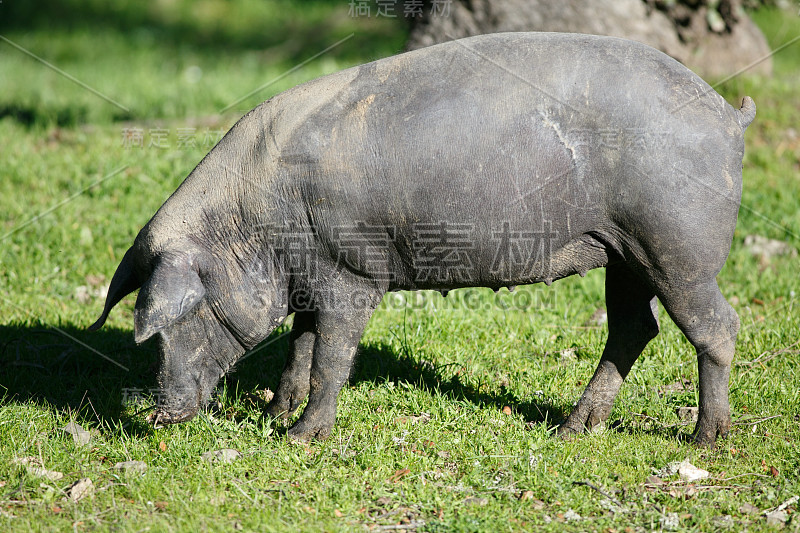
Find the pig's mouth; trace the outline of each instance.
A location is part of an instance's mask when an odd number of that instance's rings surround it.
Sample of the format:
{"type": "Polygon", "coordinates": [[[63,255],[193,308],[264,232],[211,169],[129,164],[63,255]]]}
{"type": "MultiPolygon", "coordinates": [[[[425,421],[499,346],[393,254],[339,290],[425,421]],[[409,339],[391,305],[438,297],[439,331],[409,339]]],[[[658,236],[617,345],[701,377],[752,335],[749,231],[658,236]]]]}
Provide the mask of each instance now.
{"type": "Polygon", "coordinates": [[[215,387],[226,371],[245,350],[241,346],[232,335],[210,335],[210,344],[197,347],[192,354],[174,350],[174,345],[185,345],[189,342],[176,341],[162,332],[160,336],[160,367],[157,377],[161,392],[156,402],[155,410],[147,416],[147,422],[155,427],[181,423],[192,419],[208,404],[215,387]]]}
{"type": "Polygon", "coordinates": [[[147,422],[157,428],[166,425],[175,424],[187,421],[195,417],[199,410],[199,406],[194,406],[178,411],[169,411],[161,407],[157,407],[156,410],[147,417],[147,422]]]}

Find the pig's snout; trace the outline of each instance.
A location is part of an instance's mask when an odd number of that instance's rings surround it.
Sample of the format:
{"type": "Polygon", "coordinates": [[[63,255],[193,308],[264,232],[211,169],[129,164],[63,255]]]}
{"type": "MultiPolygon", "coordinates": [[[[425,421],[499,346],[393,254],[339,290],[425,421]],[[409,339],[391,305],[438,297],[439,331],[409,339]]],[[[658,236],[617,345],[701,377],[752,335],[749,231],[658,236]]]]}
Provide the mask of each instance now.
{"type": "Polygon", "coordinates": [[[201,408],[208,400],[213,383],[210,387],[203,387],[200,383],[190,382],[181,387],[168,387],[162,388],[162,394],[158,399],[155,410],[147,417],[147,421],[156,427],[189,421],[197,415],[201,408]]]}
{"type": "Polygon", "coordinates": [[[186,408],[181,410],[171,411],[161,407],[157,407],[156,410],[147,417],[147,422],[157,428],[166,425],[184,422],[190,420],[196,416],[199,410],[199,406],[195,406],[186,408]]]}

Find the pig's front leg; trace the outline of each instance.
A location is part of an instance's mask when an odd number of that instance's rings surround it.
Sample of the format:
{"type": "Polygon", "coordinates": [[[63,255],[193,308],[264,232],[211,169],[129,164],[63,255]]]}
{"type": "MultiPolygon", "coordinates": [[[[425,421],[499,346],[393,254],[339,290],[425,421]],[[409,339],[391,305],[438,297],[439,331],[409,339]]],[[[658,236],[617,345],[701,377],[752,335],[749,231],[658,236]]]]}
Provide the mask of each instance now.
{"type": "Polygon", "coordinates": [[[336,407],[338,394],[348,377],[353,363],[360,338],[374,308],[371,305],[369,309],[349,309],[325,311],[317,311],[317,334],[313,352],[313,361],[311,367],[309,401],[300,418],[289,430],[289,436],[294,439],[306,442],[314,438],[323,439],[329,436],[336,419],[336,407]]]}
{"type": "Polygon", "coordinates": [[[295,313],[289,344],[289,355],[276,392],[266,410],[269,415],[276,418],[286,419],[290,417],[305,399],[309,392],[309,384],[314,346],[316,340],[314,311],[305,311],[295,313]]]}

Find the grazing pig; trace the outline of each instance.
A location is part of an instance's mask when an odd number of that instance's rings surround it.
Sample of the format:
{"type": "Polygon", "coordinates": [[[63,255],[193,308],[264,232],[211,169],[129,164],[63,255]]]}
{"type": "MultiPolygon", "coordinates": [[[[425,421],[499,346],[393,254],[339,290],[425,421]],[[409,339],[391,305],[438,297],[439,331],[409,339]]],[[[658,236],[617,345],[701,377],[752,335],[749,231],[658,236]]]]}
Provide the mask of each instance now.
{"type": "Polygon", "coordinates": [[[580,433],[608,417],[621,384],[645,346],[659,332],[656,297],[696,349],[699,368],[699,417],[693,439],[707,446],[729,431],[728,378],[740,321],[714,281],[729,253],[740,201],[744,130],[756,116],[754,102],[746,97],[737,111],[694,73],[662,53],[630,40],[576,34],[506,33],[462,39],[372,62],[317,79],[275,96],[246,114],[201,162],[140,232],[114,275],[103,314],[91,329],[99,328],[122,297],[140,288],[135,308],[135,341],[158,336],[162,398],[150,420],[172,424],[193,418],[219,380],[242,356],[294,312],[289,359],[268,412],[287,417],[308,397],[308,404],[288,435],[303,440],[328,437],[335,420],[337,396],[350,371],[362,331],[386,291],[508,286],[552,281],[605,266],[609,336],[599,364],[580,401],[559,430],[563,434],[580,433]]]}

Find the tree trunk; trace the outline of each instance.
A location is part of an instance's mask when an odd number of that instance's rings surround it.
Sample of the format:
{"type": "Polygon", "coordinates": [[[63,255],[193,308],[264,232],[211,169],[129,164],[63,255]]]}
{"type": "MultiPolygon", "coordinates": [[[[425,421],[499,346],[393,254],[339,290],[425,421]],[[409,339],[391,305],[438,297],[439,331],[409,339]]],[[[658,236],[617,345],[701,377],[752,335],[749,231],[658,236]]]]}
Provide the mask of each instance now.
{"type": "Polygon", "coordinates": [[[449,40],[478,34],[508,31],[549,31],[587,33],[622,37],[640,41],[661,50],[682,62],[705,77],[719,78],[744,70],[769,76],[772,67],[769,48],[763,35],[741,8],[742,0],[563,0],[556,2],[549,0],[428,0],[422,1],[401,0],[398,12],[404,14],[413,26],[406,46],[410,50],[449,40]]]}

